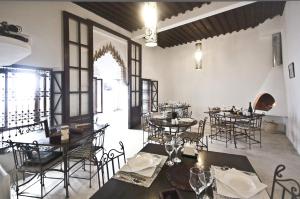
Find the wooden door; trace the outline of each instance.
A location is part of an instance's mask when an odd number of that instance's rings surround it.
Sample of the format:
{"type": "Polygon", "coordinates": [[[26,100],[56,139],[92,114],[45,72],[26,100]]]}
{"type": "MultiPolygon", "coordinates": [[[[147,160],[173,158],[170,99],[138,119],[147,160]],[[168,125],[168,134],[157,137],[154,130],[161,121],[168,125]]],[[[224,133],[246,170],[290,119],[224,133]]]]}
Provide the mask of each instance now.
{"type": "Polygon", "coordinates": [[[151,111],[154,112],[158,112],[158,81],[152,80],[151,81],[151,111]]]}
{"type": "Polygon", "coordinates": [[[87,122],[92,123],[93,119],[93,30],[93,26],[89,21],[67,12],[63,12],[64,47],[64,91],[63,122],[68,123],[79,122],[77,123],[87,122]]]}
{"type": "Polygon", "coordinates": [[[151,80],[149,79],[142,79],[142,112],[143,114],[151,112],[151,80]]]}
{"type": "Polygon", "coordinates": [[[53,71],[51,74],[51,118],[50,122],[51,126],[61,125],[62,123],[62,117],[63,113],[62,109],[63,105],[63,92],[64,88],[63,83],[63,78],[64,76],[62,71],[53,71]]]}
{"type": "Polygon", "coordinates": [[[142,109],[142,88],[141,79],[142,69],[141,62],[142,64],[141,57],[142,50],[141,49],[141,45],[137,43],[132,41],[128,41],[128,53],[129,57],[128,62],[128,69],[129,91],[129,128],[131,129],[140,127],[141,123],[142,109]]]}

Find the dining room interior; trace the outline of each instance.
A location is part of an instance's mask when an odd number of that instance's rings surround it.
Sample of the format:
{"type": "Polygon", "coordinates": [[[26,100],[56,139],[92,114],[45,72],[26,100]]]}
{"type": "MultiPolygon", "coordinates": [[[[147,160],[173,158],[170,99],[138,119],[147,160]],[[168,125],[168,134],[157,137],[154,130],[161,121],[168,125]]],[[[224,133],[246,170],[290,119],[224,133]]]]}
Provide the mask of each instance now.
{"type": "Polygon", "coordinates": [[[230,198],[259,199],[300,198],[300,95],[298,75],[300,60],[299,18],[300,1],[148,1],[67,1],[13,1],[0,1],[0,199],[36,198],[105,199],[150,199],[154,198],[165,199],[226,199],[230,198]]]}

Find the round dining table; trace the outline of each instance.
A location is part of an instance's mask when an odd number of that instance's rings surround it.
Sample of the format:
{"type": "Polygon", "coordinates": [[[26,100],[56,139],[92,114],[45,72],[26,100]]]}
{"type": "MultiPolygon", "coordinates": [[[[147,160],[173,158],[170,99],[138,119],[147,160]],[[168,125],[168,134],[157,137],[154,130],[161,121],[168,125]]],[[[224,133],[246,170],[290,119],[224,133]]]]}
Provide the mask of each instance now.
{"type": "Polygon", "coordinates": [[[175,135],[181,131],[183,132],[184,131],[192,126],[196,125],[198,121],[192,118],[178,118],[178,123],[175,123],[171,121],[173,120],[160,116],[154,116],[149,119],[149,122],[158,127],[165,128],[169,128],[170,133],[175,133],[175,135]],[[176,129],[177,130],[173,132],[172,129],[176,129]]]}

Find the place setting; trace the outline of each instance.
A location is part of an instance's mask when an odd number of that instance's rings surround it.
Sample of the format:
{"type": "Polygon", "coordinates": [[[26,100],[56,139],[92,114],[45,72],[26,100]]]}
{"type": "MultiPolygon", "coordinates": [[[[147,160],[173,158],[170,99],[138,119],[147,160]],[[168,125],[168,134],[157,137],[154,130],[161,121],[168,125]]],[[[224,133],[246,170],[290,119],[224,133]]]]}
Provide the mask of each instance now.
{"type": "Polygon", "coordinates": [[[255,173],[238,170],[234,168],[222,167],[215,166],[211,165],[211,172],[215,180],[214,192],[214,196],[221,199],[226,198],[236,198],[259,199],[268,199],[269,196],[266,190],[267,186],[261,182],[255,173]]]}
{"type": "Polygon", "coordinates": [[[130,158],[127,159],[127,164],[126,164],[112,177],[116,179],[141,186],[148,187],[150,187],[152,183],[155,179],[165,163],[167,159],[167,156],[160,155],[156,154],[141,152],[139,152],[139,153],[130,158]]]}

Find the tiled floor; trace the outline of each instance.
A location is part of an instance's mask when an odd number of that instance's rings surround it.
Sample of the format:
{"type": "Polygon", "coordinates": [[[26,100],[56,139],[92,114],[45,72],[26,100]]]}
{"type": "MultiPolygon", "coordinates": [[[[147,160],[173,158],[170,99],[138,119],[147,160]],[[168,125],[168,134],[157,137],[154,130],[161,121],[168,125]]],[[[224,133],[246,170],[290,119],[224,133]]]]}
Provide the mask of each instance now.
{"type": "MultiPolygon", "coordinates": [[[[268,185],[268,191],[270,191],[273,174],[273,172],[276,166],[281,163],[285,164],[287,168],[285,175],[300,180],[300,157],[293,148],[291,144],[285,136],[284,134],[269,132],[263,132],[263,147],[253,146],[251,150],[244,144],[238,143],[238,149],[234,148],[233,144],[229,144],[227,148],[226,148],[224,143],[218,142],[209,143],[209,150],[237,154],[246,155],[255,169],[262,181],[268,185]]],[[[105,145],[107,149],[118,147],[118,142],[123,141],[126,151],[127,158],[138,152],[142,147],[142,131],[138,130],[127,130],[127,121],[123,121],[116,119],[110,121],[111,125],[106,132],[106,141],[105,145]]],[[[70,199],[82,199],[89,198],[98,188],[97,177],[94,177],[91,189],[89,185],[88,181],[75,179],[71,179],[70,192],[70,199]]],[[[62,184],[49,194],[46,198],[54,198],[56,199],[65,198],[65,193],[62,184]]],[[[209,127],[205,130],[209,133],[209,127]]],[[[35,188],[39,191],[39,185],[35,188]]],[[[15,198],[14,193],[12,198],[15,198]]]]}

